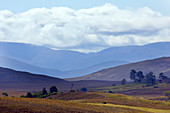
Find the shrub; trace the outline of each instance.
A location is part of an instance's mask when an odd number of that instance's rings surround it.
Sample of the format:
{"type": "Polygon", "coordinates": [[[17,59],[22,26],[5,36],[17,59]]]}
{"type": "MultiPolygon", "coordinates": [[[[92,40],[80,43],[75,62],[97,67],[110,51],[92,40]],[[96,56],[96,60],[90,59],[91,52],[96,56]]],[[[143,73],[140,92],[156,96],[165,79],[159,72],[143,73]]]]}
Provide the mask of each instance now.
{"type": "Polygon", "coordinates": [[[40,98],[41,95],[42,97],[43,93],[44,92],[36,92],[38,93],[34,93],[33,96],[35,98],[40,98]]]}
{"type": "Polygon", "coordinates": [[[48,99],[52,99],[52,97],[48,97],[48,99]]]}
{"type": "Polygon", "coordinates": [[[22,95],[19,97],[23,98],[26,96],[22,95]]]}
{"type": "Polygon", "coordinates": [[[113,93],[110,89],[108,92],[109,93],[113,93]]]}
{"type": "Polygon", "coordinates": [[[33,96],[29,91],[26,96],[28,98],[33,98],[33,96]]]}
{"type": "Polygon", "coordinates": [[[102,102],[103,104],[107,104],[107,102],[102,102]]]}
{"type": "Polygon", "coordinates": [[[85,92],[87,91],[87,88],[83,87],[85,88],[81,88],[80,91],[85,92]]]}
{"type": "Polygon", "coordinates": [[[50,86],[50,93],[57,92],[58,92],[58,88],[57,90],[56,86],[52,86],[51,88],[50,86]]]}
{"type": "Polygon", "coordinates": [[[5,92],[3,92],[2,95],[7,97],[9,95],[5,92]]]}
{"type": "Polygon", "coordinates": [[[154,86],[153,88],[160,88],[158,86],[154,86]]]}
{"type": "Polygon", "coordinates": [[[77,92],[74,90],[70,90],[70,92],[77,92]]]}
{"type": "Polygon", "coordinates": [[[47,94],[47,91],[45,87],[42,89],[42,91],[43,95],[47,94]]]}
{"type": "Polygon", "coordinates": [[[124,85],[126,84],[126,79],[122,79],[124,80],[121,80],[121,84],[124,85]]]}
{"type": "Polygon", "coordinates": [[[170,98],[170,91],[165,91],[163,94],[163,95],[168,97],[169,100],[170,98]]]}
{"type": "Polygon", "coordinates": [[[112,84],[112,86],[117,86],[114,84],[112,84]]]}

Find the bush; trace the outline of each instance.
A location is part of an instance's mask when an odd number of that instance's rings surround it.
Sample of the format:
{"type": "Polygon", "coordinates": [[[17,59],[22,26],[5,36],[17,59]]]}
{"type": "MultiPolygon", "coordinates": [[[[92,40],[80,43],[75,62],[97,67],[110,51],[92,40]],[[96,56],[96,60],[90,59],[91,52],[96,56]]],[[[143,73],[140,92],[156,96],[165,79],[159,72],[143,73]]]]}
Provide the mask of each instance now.
{"type": "Polygon", "coordinates": [[[168,97],[169,100],[170,98],[170,91],[165,91],[163,94],[163,95],[168,97]]]}
{"type": "Polygon", "coordinates": [[[33,98],[33,96],[29,91],[26,96],[28,98],[33,98]]]}
{"type": "Polygon", "coordinates": [[[58,92],[58,88],[57,90],[56,86],[52,86],[51,88],[50,86],[50,93],[57,92],[58,92]]]}
{"type": "Polygon", "coordinates": [[[3,92],[2,95],[8,97],[8,94],[5,92],[3,92]]]}
{"type": "Polygon", "coordinates": [[[109,93],[113,93],[110,89],[108,92],[109,93]]]}
{"type": "Polygon", "coordinates": [[[103,104],[107,104],[107,102],[102,102],[103,104]]]}
{"type": "Polygon", "coordinates": [[[117,86],[114,84],[112,84],[112,86],[117,86]]]}
{"type": "Polygon", "coordinates": [[[121,80],[121,84],[124,85],[126,84],[126,79],[122,79],[124,80],[121,80]]]}
{"type": "Polygon", "coordinates": [[[42,89],[42,91],[43,95],[47,94],[47,91],[45,87],[42,89]]]}
{"type": "Polygon", "coordinates": [[[158,86],[154,86],[153,88],[160,88],[158,86]]]}
{"type": "Polygon", "coordinates": [[[87,91],[87,88],[81,88],[80,91],[85,92],[87,91]]]}
{"type": "Polygon", "coordinates": [[[23,98],[26,96],[22,95],[19,97],[23,98]]]}
{"type": "Polygon", "coordinates": [[[34,93],[33,96],[35,98],[40,98],[41,95],[42,97],[43,93],[44,92],[36,92],[38,93],[34,93]]]}
{"type": "Polygon", "coordinates": [[[52,99],[52,97],[48,97],[48,99],[52,99]]]}
{"type": "Polygon", "coordinates": [[[74,90],[70,90],[70,94],[72,92],[77,92],[74,90]]]}

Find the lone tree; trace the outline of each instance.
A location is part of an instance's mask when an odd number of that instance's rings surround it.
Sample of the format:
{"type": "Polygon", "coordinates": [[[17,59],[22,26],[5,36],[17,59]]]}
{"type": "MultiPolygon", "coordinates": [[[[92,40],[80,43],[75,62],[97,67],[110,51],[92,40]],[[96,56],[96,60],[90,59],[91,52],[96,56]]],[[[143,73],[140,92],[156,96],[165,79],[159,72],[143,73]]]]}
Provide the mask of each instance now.
{"type": "Polygon", "coordinates": [[[121,84],[124,85],[126,84],[126,79],[122,79],[124,80],[121,80],[121,84]]]}
{"type": "Polygon", "coordinates": [[[50,86],[50,93],[57,92],[58,92],[58,88],[57,90],[56,86],[52,86],[51,88],[50,86]]]}
{"type": "Polygon", "coordinates": [[[5,92],[3,92],[2,95],[8,97],[8,94],[5,92]]]}
{"type": "Polygon", "coordinates": [[[170,98],[170,91],[165,91],[163,94],[163,95],[168,97],[169,100],[170,98]]]}
{"type": "Polygon", "coordinates": [[[47,94],[47,91],[45,87],[42,89],[42,93],[43,95],[47,94]]]}

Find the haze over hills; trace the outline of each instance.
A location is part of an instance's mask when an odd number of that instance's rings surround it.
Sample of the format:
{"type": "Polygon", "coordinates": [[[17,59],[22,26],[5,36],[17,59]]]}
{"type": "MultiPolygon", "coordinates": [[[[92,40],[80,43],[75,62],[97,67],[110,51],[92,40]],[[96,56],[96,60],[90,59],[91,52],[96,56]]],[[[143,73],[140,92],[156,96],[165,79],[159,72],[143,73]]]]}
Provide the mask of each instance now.
{"type": "Polygon", "coordinates": [[[168,50],[170,47],[170,42],[163,42],[150,44],[142,46],[131,46],[113,47],[103,50],[97,53],[87,53],[89,54],[68,50],[54,50],[41,46],[37,46],[28,44],[18,43],[0,42],[0,56],[2,56],[0,61],[7,61],[2,63],[1,62],[0,66],[6,66],[4,67],[15,69],[15,70],[26,71],[39,74],[44,74],[58,77],[63,78],[76,77],[85,75],[98,71],[102,69],[108,68],[132,62],[139,61],[166,56],[170,56],[170,51],[168,50]]]}
{"type": "Polygon", "coordinates": [[[2,56],[0,56],[0,65],[1,67],[13,69],[21,71],[25,71],[37,74],[49,75],[57,77],[58,76],[63,74],[64,72],[52,69],[48,69],[35,66],[30,64],[24,63],[20,61],[13,59],[2,56]]]}
{"type": "Polygon", "coordinates": [[[126,80],[130,80],[129,78],[129,74],[132,69],[135,69],[137,71],[141,71],[145,74],[150,72],[151,70],[158,78],[159,73],[163,72],[166,76],[170,77],[170,57],[164,57],[160,58],[149,60],[133,63],[128,64],[114,67],[112,68],[104,69],[94,73],[90,74],[89,75],[75,78],[67,79],[70,80],[98,80],[119,81],[125,78],[126,80]]]}

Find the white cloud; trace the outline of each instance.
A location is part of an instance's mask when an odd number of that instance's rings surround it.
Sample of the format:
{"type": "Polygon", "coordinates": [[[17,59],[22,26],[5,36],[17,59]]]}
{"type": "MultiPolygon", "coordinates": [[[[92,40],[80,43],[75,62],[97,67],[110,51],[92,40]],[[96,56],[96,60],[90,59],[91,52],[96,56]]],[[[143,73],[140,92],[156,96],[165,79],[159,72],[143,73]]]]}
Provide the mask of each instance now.
{"type": "Polygon", "coordinates": [[[53,48],[60,49],[70,49],[88,51],[96,51],[100,49],[113,46],[132,45],[140,45],[149,43],[153,42],[166,41],[170,41],[170,17],[161,15],[159,12],[156,12],[146,7],[138,9],[129,8],[125,9],[120,9],[113,5],[109,4],[105,4],[105,5],[88,9],[74,10],[69,8],[63,7],[55,7],[51,9],[42,8],[32,9],[26,12],[14,14],[7,10],[0,10],[0,41],[20,42],[41,45],[49,46],[53,48]]]}

